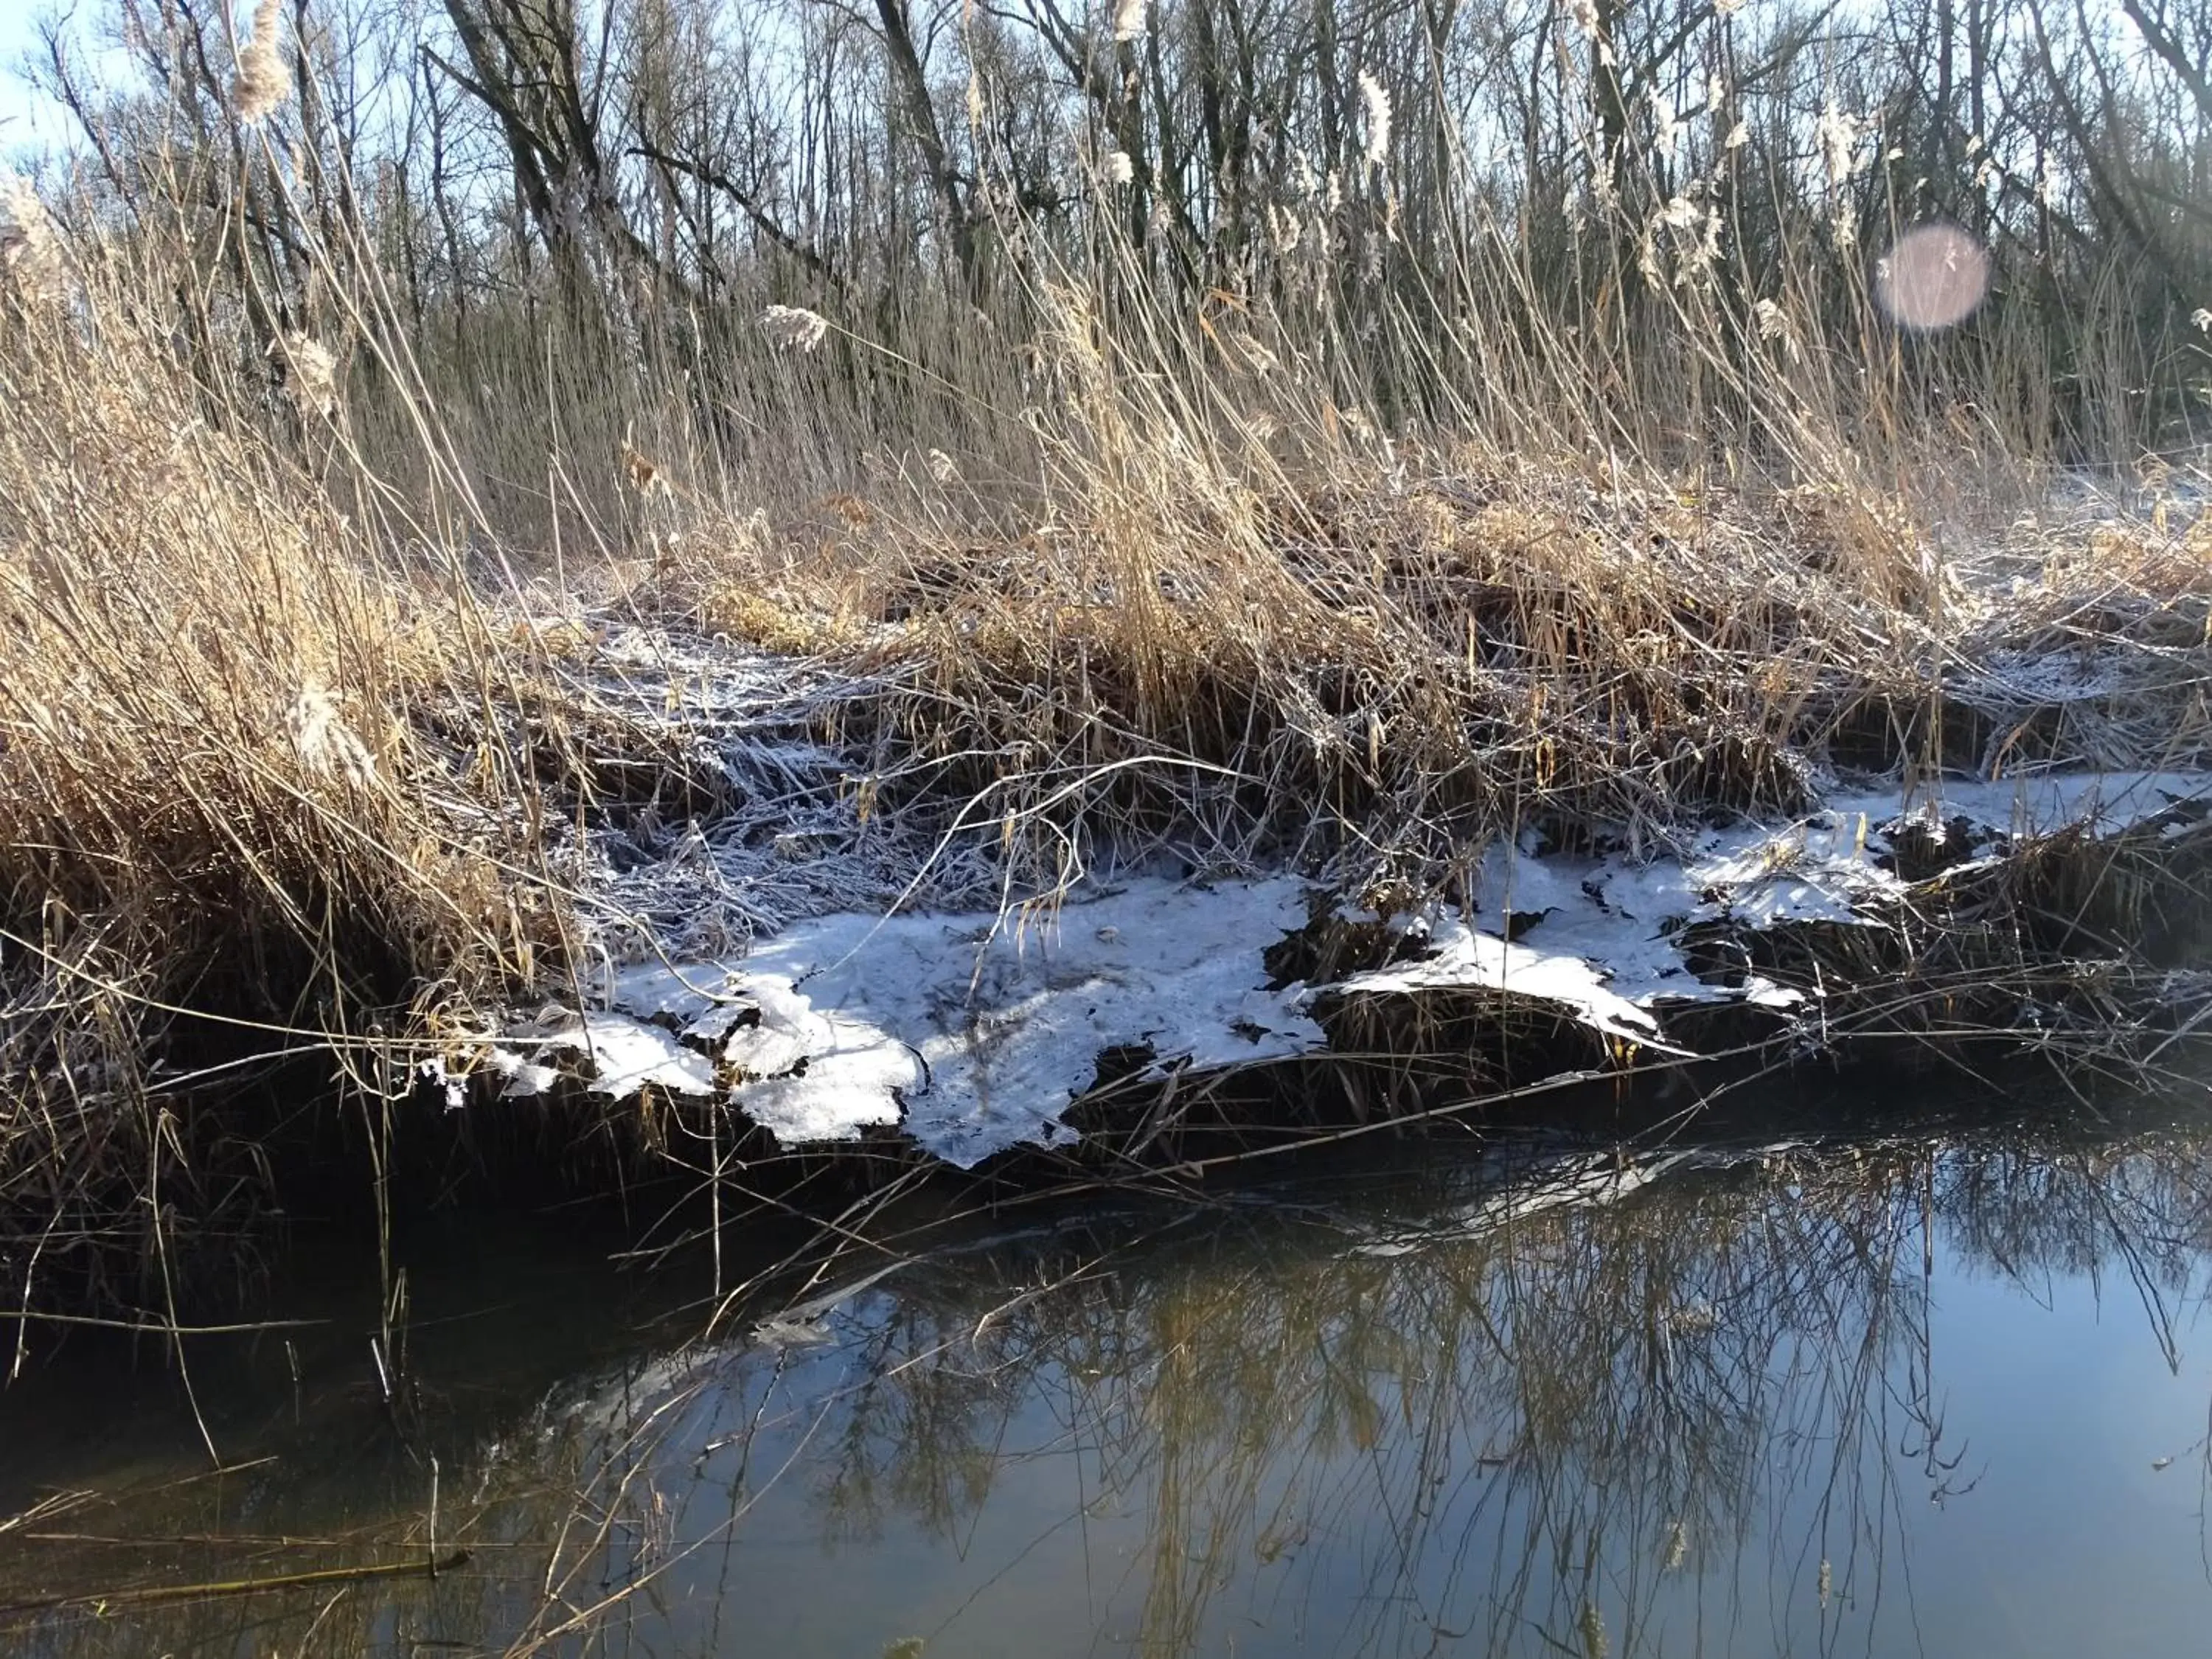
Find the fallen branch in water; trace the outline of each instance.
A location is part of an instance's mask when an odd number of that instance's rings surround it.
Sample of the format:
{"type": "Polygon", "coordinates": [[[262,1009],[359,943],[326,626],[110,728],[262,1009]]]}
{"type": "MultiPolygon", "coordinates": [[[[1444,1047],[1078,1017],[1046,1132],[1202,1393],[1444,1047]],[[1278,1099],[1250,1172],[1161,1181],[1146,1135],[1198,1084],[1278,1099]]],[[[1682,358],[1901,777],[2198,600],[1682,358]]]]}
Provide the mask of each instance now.
{"type": "Polygon", "coordinates": [[[49,1612],[79,1607],[101,1607],[143,1606],[244,1595],[266,1591],[351,1583],[415,1576],[434,1577],[467,1565],[474,1553],[463,1547],[443,1559],[321,1569],[268,1577],[41,1597],[0,1605],[0,1616],[49,1612]]]}

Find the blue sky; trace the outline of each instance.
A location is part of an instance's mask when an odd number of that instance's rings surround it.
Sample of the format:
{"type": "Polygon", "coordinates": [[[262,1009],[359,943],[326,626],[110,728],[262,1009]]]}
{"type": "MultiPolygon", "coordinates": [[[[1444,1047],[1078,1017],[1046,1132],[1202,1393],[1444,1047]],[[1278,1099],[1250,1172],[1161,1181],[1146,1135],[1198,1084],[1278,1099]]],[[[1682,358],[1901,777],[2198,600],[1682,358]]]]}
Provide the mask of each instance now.
{"type": "Polygon", "coordinates": [[[21,60],[38,45],[38,21],[46,9],[28,0],[0,0],[0,156],[54,143],[62,135],[58,106],[33,94],[20,73],[21,60]]]}

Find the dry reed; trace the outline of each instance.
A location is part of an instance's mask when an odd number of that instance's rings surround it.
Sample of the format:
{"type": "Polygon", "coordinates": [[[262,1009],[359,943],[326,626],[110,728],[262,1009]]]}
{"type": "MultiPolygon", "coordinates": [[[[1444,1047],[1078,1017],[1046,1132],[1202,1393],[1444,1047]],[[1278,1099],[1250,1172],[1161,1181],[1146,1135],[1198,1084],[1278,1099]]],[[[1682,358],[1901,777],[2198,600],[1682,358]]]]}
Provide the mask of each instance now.
{"type": "MultiPolygon", "coordinates": [[[[2074,713],[2038,727],[2040,760],[2195,761],[2203,747],[2208,535],[2180,517],[2121,532],[1941,543],[2038,498],[2000,434],[1945,432],[1799,335],[1786,292],[1735,330],[1696,280],[1662,289],[1650,351],[1547,323],[1509,247],[1483,244],[1454,283],[1484,286],[1504,325],[1436,335],[1398,299],[1378,300],[1370,337],[1220,292],[1186,315],[1114,237],[990,293],[919,292],[892,321],[760,298],[715,325],[526,293],[450,331],[407,317],[362,246],[311,246],[315,301],[276,328],[254,290],[228,291],[205,245],[156,222],[65,240],[35,196],[10,188],[0,353],[0,1048],[18,1079],[0,1146],[0,1253],[29,1287],[38,1215],[119,1215],[162,1161],[191,1163],[132,1079],[185,1013],[282,1052],[562,990],[575,963],[578,850],[616,798],[713,810],[683,736],[591,702],[593,641],[611,615],[697,628],[837,666],[851,688],[816,715],[872,803],[982,847],[1016,884],[1051,890],[1101,860],[1170,849],[1207,866],[1319,866],[1386,901],[1455,888],[1488,840],[1523,831],[1656,848],[1700,815],[1791,811],[1844,750],[1871,769],[1964,765],[1946,712],[2006,653],[2107,652],[2116,690],[2100,724],[2074,713]]],[[[240,58],[239,118],[264,120],[288,86],[267,6],[240,58]]],[[[1389,166],[1387,94],[1367,106],[1374,167],[1389,166]]],[[[1327,261],[1321,228],[1279,254],[1327,261]]],[[[270,157],[240,163],[281,193],[270,157]]]]}

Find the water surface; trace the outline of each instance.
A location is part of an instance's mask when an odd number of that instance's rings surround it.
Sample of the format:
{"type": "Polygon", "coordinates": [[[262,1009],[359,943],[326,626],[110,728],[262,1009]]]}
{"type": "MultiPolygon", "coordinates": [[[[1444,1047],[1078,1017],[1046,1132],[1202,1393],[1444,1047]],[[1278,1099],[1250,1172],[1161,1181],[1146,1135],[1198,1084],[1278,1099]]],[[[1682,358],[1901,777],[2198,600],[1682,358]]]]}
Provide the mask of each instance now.
{"type": "Polygon", "coordinates": [[[1504,1135],[1474,1151],[1352,1161],[1190,1201],[1093,1200],[909,1231],[897,1255],[852,1249],[823,1280],[742,1310],[705,1340],[704,1263],[623,1273],[571,1225],[459,1218],[404,1243],[405,1303],[387,1322],[373,1286],[283,1272],[277,1300],[326,1324],[191,1343],[190,1397],[155,1354],[126,1370],[112,1346],[72,1341],[0,1395],[0,1601],[65,1594],[107,1598],[12,1619],[0,1644],[37,1654],[601,1651],[650,1654],[2062,1655],[2199,1651],[2212,1612],[2205,1515],[2212,1356],[2203,1293],[2212,1258],[2212,1114],[2185,1103],[2001,1129],[1983,1119],[1612,1146],[1504,1135]],[[471,1552],[448,1571],[147,1605],[132,1590],[423,1559],[435,1461],[437,1553],[471,1552]],[[391,1328],[390,1398],[368,1344],[391,1328]]]}

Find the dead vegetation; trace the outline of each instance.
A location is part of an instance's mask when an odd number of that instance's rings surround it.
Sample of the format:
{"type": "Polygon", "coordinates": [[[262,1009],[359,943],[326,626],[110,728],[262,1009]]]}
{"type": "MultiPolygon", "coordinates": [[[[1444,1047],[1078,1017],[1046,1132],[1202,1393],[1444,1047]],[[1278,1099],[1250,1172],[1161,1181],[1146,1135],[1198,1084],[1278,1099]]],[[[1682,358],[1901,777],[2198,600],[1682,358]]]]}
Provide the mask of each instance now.
{"type": "Polygon", "coordinates": [[[1832,450],[1811,480],[1692,481],[1637,456],[1529,458],[1463,435],[1361,440],[1315,386],[1256,442],[1218,415],[1229,387],[1164,373],[1166,318],[1116,337],[1073,303],[1055,338],[1073,360],[1033,527],[998,539],[963,533],[950,493],[901,473],[874,506],[789,514],[732,562],[709,539],[668,586],[710,624],[772,650],[805,646],[879,676],[890,690],[855,707],[890,745],[943,763],[935,784],[987,794],[1012,838],[1047,823],[1064,863],[1084,836],[1207,835],[1233,859],[1331,860],[1350,851],[1355,884],[1431,884],[1458,853],[1534,823],[1560,840],[1658,845],[1686,818],[1800,811],[1816,774],[2195,764],[2207,737],[2202,690],[2212,529],[2182,512],[2128,527],[2033,520],[1940,522],[1913,479],[1892,492],[1851,480],[1852,457],[1832,450]]]}
{"type": "MultiPolygon", "coordinates": [[[[1534,826],[1555,844],[1659,848],[1686,822],[1799,811],[1824,773],[2196,763],[2203,751],[2212,533],[2172,497],[2126,527],[2060,526],[2036,494],[1963,495],[1944,448],[1905,471],[1899,409],[1880,409],[1887,448],[1854,448],[1828,369],[1772,353],[1748,369],[1717,335],[1709,364],[1782,409],[1767,463],[1610,446],[1580,374],[1502,428],[1440,378],[1435,410],[1386,428],[1376,349],[1298,340],[1250,305],[1180,313],[1113,252],[1009,295],[992,329],[945,310],[889,338],[796,307],[774,307],[726,372],[748,401],[713,406],[621,332],[554,308],[493,311],[464,347],[414,332],[380,281],[311,246],[324,331],[265,330],[265,296],[176,307],[178,286],[223,290],[223,261],[156,222],[70,234],[17,190],[0,318],[0,1261],[22,1306],[57,1291],[141,1301],[176,1218],[263,1188],[262,1148],[174,1103],[185,1085],[308,1054],[389,1132],[416,1039],[462,1048],[497,1007],[567,1000],[597,951],[664,949],[667,937],[606,903],[611,832],[649,859],[741,814],[755,833],[794,804],[902,825],[899,857],[958,852],[1010,902],[1060,889],[1102,861],[1170,849],[1204,867],[1316,871],[1385,907],[1462,891],[1486,844],[1534,826]],[[774,652],[832,681],[792,735],[829,758],[781,797],[739,783],[711,737],[715,647],[652,709],[615,693],[611,635],[639,625],[774,652]],[[498,410],[550,410],[552,447],[522,459],[498,410]]],[[[549,1121],[555,1142],[674,1157],[702,1127],[648,1106],[549,1121]]],[[[1973,934],[2026,962],[2043,945],[1992,922],[1973,934]]],[[[1514,368],[1522,385],[1567,347],[1550,335],[1514,368]]],[[[238,164],[281,191],[267,151],[238,164]]]]}

